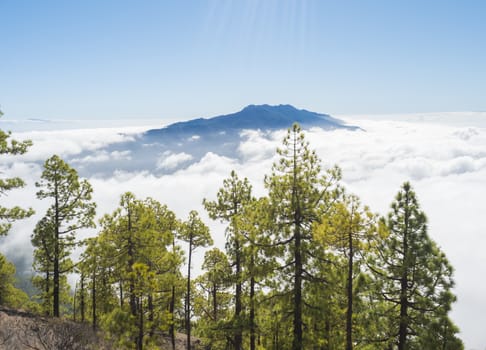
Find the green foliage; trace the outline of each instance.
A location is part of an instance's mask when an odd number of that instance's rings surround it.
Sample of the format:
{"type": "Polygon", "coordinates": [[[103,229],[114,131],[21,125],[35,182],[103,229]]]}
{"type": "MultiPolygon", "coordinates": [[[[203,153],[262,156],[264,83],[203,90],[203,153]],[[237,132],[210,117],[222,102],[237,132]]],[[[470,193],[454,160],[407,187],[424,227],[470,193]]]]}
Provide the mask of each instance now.
{"type": "MultiPolygon", "coordinates": [[[[23,219],[30,216],[35,212],[31,209],[24,209],[18,206],[7,208],[0,205],[0,236],[6,235],[11,227],[11,222],[17,220],[23,219]]],[[[11,132],[6,132],[0,129],[0,155],[20,155],[26,153],[29,147],[32,145],[32,141],[18,141],[11,138],[11,132]]],[[[13,178],[0,178],[0,196],[5,195],[10,191],[14,189],[24,187],[25,183],[22,179],[15,177],[13,178]]],[[[3,114],[0,110],[0,118],[3,114]]]]}
{"type": "Polygon", "coordinates": [[[187,350],[191,350],[191,321],[192,315],[191,298],[191,292],[192,288],[191,284],[191,271],[192,255],[195,250],[200,247],[206,247],[213,244],[210,234],[209,228],[203,223],[196,211],[192,210],[189,214],[188,220],[182,223],[180,228],[179,237],[182,240],[188,243],[187,285],[186,287],[185,310],[185,325],[187,338],[186,342],[187,346],[187,350]]]}
{"type": "MultiPolygon", "coordinates": [[[[11,263],[7,262],[4,256],[0,254],[0,305],[6,305],[14,307],[26,306],[28,302],[28,298],[26,294],[14,287],[13,281],[13,277],[15,273],[15,268],[11,263]]],[[[0,237],[6,235],[10,229],[13,221],[23,219],[33,215],[34,211],[31,209],[26,209],[16,206],[9,208],[0,205],[0,237]]],[[[0,155],[20,155],[26,153],[28,149],[33,143],[30,141],[18,141],[11,138],[11,133],[0,130],[0,155]]],[[[0,196],[6,196],[9,191],[26,186],[25,182],[17,177],[12,178],[0,178],[0,196]]],[[[1,110],[0,112],[0,117],[4,116],[1,110]]]]}
{"type": "Polygon", "coordinates": [[[223,181],[223,187],[218,190],[217,197],[217,201],[209,201],[204,199],[203,203],[210,216],[213,220],[219,219],[223,222],[227,222],[228,226],[226,230],[226,251],[234,269],[232,276],[233,283],[235,288],[235,301],[234,316],[232,322],[233,326],[233,342],[236,350],[241,350],[243,341],[242,336],[243,312],[244,312],[242,303],[243,295],[243,288],[246,263],[245,259],[246,255],[243,251],[245,241],[242,230],[238,223],[238,216],[242,213],[244,206],[248,204],[252,199],[251,192],[252,188],[247,178],[240,180],[235,171],[232,171],[229,178],[223,181]]]}
{"type": "Polygon", "coordinates": [[[187,221],[183,222],[180,228],[179,237],[181,240],[186,242],[190,245],[189,250],[193,252],[196,249],[200,247],[206,247],[213,244],[210,234],[209,228],[205,225],[199,217],[199,214],[193,210],[189,213],[189,217],[187,221]]]}
{"type": "MultiPolygon", "coordinates": [[[[46,274],[40,274],[32,276],[32,284],[37,289],[37,293],[32,296],[32,299],[37,305],[36,309],[42,314],[48,316],[53,316],[54,312],[53,305],[54,285],[52,272],[50,272],[48,278],[46,274]]],[[[72,304],[71,289],[68,283],[66,274],[59,277],[59,309],[61,314],[67,314],[71,309],[72,304]]]]}
{"type": "Polygon", "coordinates": [[[214,350],[225,349],[228,343],[228,339],[233,335],[229,326],[228,321],[231,317],[230,308],[232,296],[228,288],[232,283],[232,271],[227,256],[217,248],[213,248],[205,253],[203,267],[206,272],[195,280],[195,287],[194,308],[196,317],[205,322],[198,322],[196,326],[196,332],[197,336],[203,338],[205,344],[214,350]]]}
{"type": "MultiPolygon", "coordinates": [[[[316,240],[322,247],[336,254],[334,267],[344,278],[336,278],[332,284],[338,294],[345,294],[345,298],[335,307],[345,310],[346,317],[345,324],[346,333],[341,335],[345,337],[345,348],[349,350],[353,349],[355,341],[366,337],[372,324],[362,321],[358,310],[369,306],[363,298],[366,294],[367,284],[362,282],[367,279],[363,258],[371,250],[376,246],[376,234],[378,230],[376,216],[371,213],[367,207],[362,207],[358,197],[354,195],[344,195],[338,201],[334,202],[318,224],[314,226],[314,236],[316,240]]],[[[329,275],[325,278],[329,281],[329,275]]],[[[328,259],[333,259],[329,255],[328,259]]],[[[333,338],[337,338],[335,333],[333,338]]]]}
{"type": "Polygon", "coordinates": [[[61,296],[63,288],[62,277],[73,270],[73,264],[69,257],[72,250],[81,243],[76,240],[76,233],[81,229],[95,226],[94,220],[96,204],[92,200],[92,188],[87,180],[80,180],[76,171],[66,163],[58,156],[54,155],[45,162],[41,179],[36,185],[39,189],[36,195],[38,199],[52,201],[45,215],[37,224],[31,237],[32,244],[35,248],[34,255],[34,268],[45,280],[42,284],[38,277],[34,280],[37,285],[41,285],[42,297],[45,305],[50,300],[52,294],[53,316],[60,317],[61,296]],[[50,279],[52,275],[52,289],[50,279]]]}
{"type": "Polygon", "coordinates": [[[117,348],[126,349],[134,349],[133,338],[136,333],[135,318],[128,309],[116,308],[109,313],[103,315],[101,321],[101,326],[107,333],[109,339],[112,340],[117,348]]]}
{"type": "MultiPolygon", "coordinates": [[[[407,350],[430,349],[463,350],[464,345],[457,335],[459,331],[448,315],[454,302],[452,268],[444,254],[428,235],[426,218],[409,183],[402,186],[386,219],[380,219],[355,196],[346,194],[339,183],[341,176],[339,168],[322,170],[316,153],[311,150],[300,127],[295,124],[288,132],[277,152],[279,156],[264,184],[269,193],[260,199],[252,198],[252,186],[233,171],[216,194],[216,201],[202,200],[210,218],[227,224],[225,252],[215,248],[206,250],[202,267],[205,272],[196,278],[191,277],[193,252],[213,244],[209,230],[196,211],[191,211],[186,221],[181,222],[166,206],[151,198],[139,199],[129,192],[122,194],[118,209],[100,219],[100,234],[83,242],[86,248],[76,266],[70,259],[71,250],[80,243],[76,238],[76,231],[93,225],[95,205],[91,201],[91,187],[87,181],[78,180],[77,172],[55,155],[47,160],[39,186],[38,198],[52,201],[46,214],[33,229],[35,285],[39,291],[37,311],[58,316],[60,309],[67,312],[71,302],[66,273],[76,268],[79,278],[74,295],[75,319],[90,322],[94,329],[103,329],[116,348],[141,350],[161,347],[160,334],[168,334],[175,350],[176,331],[186,331],[187,349],[191,348],[191,329],[205,347],[215,350],[340,349],[353,350],[407,350]],[[187,245],[187,262],[179,242],[187,245]],[[182,277],[181,268],[186,261],[187,276],[182,277]]],[[[0,304],[33,309],[25,294],[14,287],[14,267],[0,255],[0,304]]],[[[30,143],[6,142],[10,134],[0,134],[4,153],[18,154],[24,152],[30,143]]],[[[0,218],[17,219],[31,214],[29,210],[0,208],[0,218]]],[[[24,185],[20,179],[0,180],[0,193],[24,185]]],[[[8,226],[0,226],[0,234],[4,234],[8,226]]]]}
{"type": "Polygon", "coordinates": [[[64,235],[64,239],[68,244],[72,244],[76,231],[83,228],[95,227],[94,220],[96,205],[92,200],[92,188],[87,180],[80,180],[76,170],[72,168],[57,155],[53,155],[52,157],[46,160],[40,182],[35,183],[38,188],[37,198],[42,200],[49,199],[53,202],[46,212],[45,219],[49,221],[50,229],[59,230],[59,235],[64,235]]]}
{"type": "Polygon", "coordinates": [[[305,309],[308,304],[304,290],[304,283],[318,283],[319,279],[312,269],[316,259],[322,259],[321,254],[313,240],[311,228],[328,209],[331,203],[336,200],[341,191],[337,183],[341,176],[338,168],[330,169],[323,173],[320,165],[320,161],[315,152],[310,149],[303,132],[298,125],[294,124],[283,141],[282,148],[276,150],[281,159],[272,166],[272,175],[265,177],[265,185],[269,191],[269,201],[275,227],[274,232],[274,245],[281,248],[279,255],[283,257],[279,271],[279,293],[283,295],[291,295],[292,330],[293,336],[291,349],[298,350],[311,345],[311,339],[304,337],[303,326],[305,309]]]}
{"type": "MultiPolygon", "coordinates": [[[[455,298],[451,291],[454,284],[452,277],[453,270],[445,255],[427,234],[427,222],[425,214],[420,208],[417,198],[410,184],[406,182],[402,186],[391,206],[391,211],[388,216],[386,222],[389,232],[387,239],[380,242],[373,268],[376,278],[376,283],[380,286],[383,302],[387,305],[386,314],[389,322],[388,337],[393,338],[399,349],[422,349],[421,344],[427,336],[428,330],[444,320],[455,298]]],[[[449,327],[444,339],[454,338],[457,331],[456,327],[449,327]]]]}
{"type": "Polygon", "coordinates": [[[15,287],[15,267],[12,263],[8,262],[6,258],[0,253],[0,305],[4,305],[9,307],[16,308],[31,309],[35,308],[35,304],[30,301],[28,295],[21,290],[15,287]]]}
{"type": "MultiPolygon", "coordinates": [[[[86,315],[96,328],[99,318],[101,327],[109,332],[112,337],[120,337],[121,342],[118,346],[141,349],[150,346],[156,333],[169,330],[174,323],[174,309],[180,305],[183,288],[179,269],[183,261],[181,249],[175,242],[175,238],[182,226],[171,211],[165,206],[150,198],[143,200],[138,199],[130,192],[121,195],[120,206],[112,214],[104,216],[100,221],[101,231],[98,237],[89,240],[79,268],[86,281],[86,307],[91,311],[86,315]],[[116,323],[121,321],[123,328],[116,323]]],[[[80,293],[77,304],[80,305],[80,293]]]]}

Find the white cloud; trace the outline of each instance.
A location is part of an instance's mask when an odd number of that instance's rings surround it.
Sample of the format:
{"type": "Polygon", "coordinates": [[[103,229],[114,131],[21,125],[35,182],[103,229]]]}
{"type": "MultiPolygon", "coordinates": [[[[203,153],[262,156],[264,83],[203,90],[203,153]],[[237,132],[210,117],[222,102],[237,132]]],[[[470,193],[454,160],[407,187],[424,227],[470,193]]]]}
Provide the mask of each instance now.
{"type": "Polygon", "coordinates": [[[200,161],[193,164],[183,171],[177,173],[176,176],[178,175],[187,174],[200,176],[205,177],[209,177],[219,173],[224,172],[229,174],[232,168],[237,162],[232,159],[227,157],[221,156],[211,152],[208,152],[200,161]]]}
{"type": "MultiPolygon", "coordinates": [[[[430,234],[445,251],[456,271],[458,302],[454,306],[452,316],[461,329],[467,348],[480,348],[486,341],[481,321],[486,311],[486,282],[477,276],[486,275],[486,256],[483,251],[486,241],[486,223],[483,219],[486,194],[486,125],[473,122],[478,119],[470,115],[467,123],[441,123],[447,117],[410,118],[413,122],[393,120],[349,120],[350,124],[361,126],[365,131],[336,130],[332,131],[310,130],[306,135],[311,145],[322,159],[325,166],[337,164],[343,168],[343,182],[350,192],[356,193],[375,211],[384,214],[402,182],[411,180],[429,220],[430,234]],[[433,118],[441,122],[430,123],[433,118]]],[[[247,130],[238,149],[242,162],[208,152],[202,159],[174,173],[158,177],[146,172],[117,172],[110,178],[91,178],[99,215],[113,211],[118,204],[119,196],[126,191],[131,191],[141,198],[150,196],[168,205],[181,218],[185,219],[192,208],[198,210],[212,229],[215,242],[220,248],[224,248],[224,228],[218,223],[210,221],[202,207],[202,198],[214,199],[219,188],[232,169],[249,178],[254,187],[256,195],[264,195],[263,177],[270,172],[276,150],[285,134],[285,130],[267,134],[247,130]]],[[[30,234],[35,223],[43,213],[47,204],[33,199],[35,195],[34,183],[40,175],[40,165],[30,163],[32,160],[43,159],[60,150],[67,154],[78,154],[86,150],[95,151],[90,159],[79,157],[80,163],[103,158],[130,157],[128,153],[113,154],[102,150],[103,145],[122,141],[135,136],[121,133],[117,129],[103,130],[55,131],[26,134],[38,145],[33,147],[32,154],[2,163],[2,173],[20,175],[28,181],[28,187],[2,199],[4,204],[26,203],[37,208],[36,217],[17,224],[1,245],[1,249],[12,254],[30,254],[30,234]]],[[[159,166],[174,169],[183,162],[191,162],[189,153],[165,153],[159,160],[159,166]]],[[[199,251],[195,266],[197,270],[204,251],[199,251]]],[[[94,234],[95,230],[84,234],[94,234]]]]}
{"type": "Polygon", "coordinates": [[[127,150],[125,151],[113,151],[110,153],[110,157],[115,160],[131,160],[131,151],[127,150]]]}
{"type": "Polygon", "coordinates": [[[242,157],[244,161],[261,161],[268,158],[273,156],[275,152],[276,146],[275,138],[269,139],[268,136],[270,135],[259,130],[245,130],[240,135],[242,139],[243,139],[238,148],[238,152],[242,157]]]}
{"type": "Polygon", "coordinates": [[[79,154],[84,151],[94,151],[99,150],[111,144],[134,140],[139,133],[143,132],[146,128],[136,127],[131,128],[110,128],[90,129],[68,130],[39,131],[15,133],[12,136],[17,139],[29,139],[33,141],[33,145],[25,155],[14,157],[5,157],[10,161],[24,161],[28,162],[37,161],[43,161],[54,154],[65,157],[79,154]]]}
{"type": "Polygon", "coordinates": [[[193,158],[191,155],[184,152],[173,154],[175,153],[165,152],[161,155],[157,161],[157,166],[156,164],[157,169],[164,169],[171,170],[176,168],[180,165],[189,161],[193,158]]]}
{"type": "Polygon", "coordinates": [[[70,161],[74,164],[97,163],[102,163],[107,162],[111,160],[131,160],[131,151],[116,151],[108,152],[104,150],[99,151],[95,151],[94,153],[81,158],[74,158],[70,161]]]}

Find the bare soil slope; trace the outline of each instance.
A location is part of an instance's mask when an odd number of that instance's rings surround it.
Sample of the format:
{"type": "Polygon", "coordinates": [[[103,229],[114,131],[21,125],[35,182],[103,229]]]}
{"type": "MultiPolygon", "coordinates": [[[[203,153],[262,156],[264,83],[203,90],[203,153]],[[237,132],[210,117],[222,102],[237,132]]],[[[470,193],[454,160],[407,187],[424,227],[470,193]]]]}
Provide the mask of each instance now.
{"type": "MultiPolygon", "coordinates": [[[[0,306],[0,350],[68,350],[105,350],[116,349],[108,341],[104,340],[103,336],[92,330],[89,324],[83,323],[79,323],[64,319],[44,317],[27,312],[12,309],[0,306]]],[[[176,341],[176,350],[184,350],[186,347],[186,339],[184,334],[177,334],[176,341]]],[[[171,349],[170,341],[167,337],[161,336],[160,341],[160,349],[171,349]]],[[[199,349],[199,340],[194,338],[195,349],[199,349]]]]}

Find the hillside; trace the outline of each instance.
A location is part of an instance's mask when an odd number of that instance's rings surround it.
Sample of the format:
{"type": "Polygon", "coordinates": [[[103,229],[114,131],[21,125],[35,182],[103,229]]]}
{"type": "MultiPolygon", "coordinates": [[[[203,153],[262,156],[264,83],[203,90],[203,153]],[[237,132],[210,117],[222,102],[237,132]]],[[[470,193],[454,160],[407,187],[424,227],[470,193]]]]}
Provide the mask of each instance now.
{"type": "Polygon", "coordinates": [[[71,349],[75,350],[88,349],[94,349],[95,343],[97,349],[111,349],[91,328],[88,324],[83,324],[61,319],[57,319],[39,316],[27,312],[1,307],[0,308],[0,349],[11,350],[36,349],[48,350],[55,349],[71,349]]]}
{"type": "MultiPolygon", "coordinates": [[[[109,350],[118,348],[104,339],[103,335],[92,330],[91,326],[87,323],[74,322],[70,320],[39,316],[32,313],[0,306],[0,350],[25,350],[29,349],[48,350],[109,350]]],[[[186,346],[185,334],[177,334],[176,341],[176,350],[184,350],[186,346]]],[[[159,339],[161,349],[170,349],[170,339],[162,334],[159,339]]],[[[199,341],[194,338],[195,345],[199,341]]]]}

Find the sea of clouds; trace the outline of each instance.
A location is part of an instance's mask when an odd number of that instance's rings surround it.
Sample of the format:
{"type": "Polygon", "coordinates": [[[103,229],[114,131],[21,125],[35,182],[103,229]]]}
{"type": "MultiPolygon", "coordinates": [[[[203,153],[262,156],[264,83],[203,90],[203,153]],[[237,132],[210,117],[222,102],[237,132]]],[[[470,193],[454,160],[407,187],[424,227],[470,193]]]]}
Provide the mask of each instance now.
{"type": "MultiPolygon", "coordinates": [[[[486,312],[486,282],[482,277],[486,275],[486,223],[484,219],[486,192],[486,113],[451,113],[393,116],[341,116],[347,123],[362,127],[361,131],[310,129],[305,136],[321,158],[324,168],[338,164],[343,169],[343,183],[349,192],[357,194],[374,211],[384,215],[403,181],[411,181],[429,221],[429,234],[444,251],[455,269],[456,292],[458,300],[453,309],[452,318],[459,326],[468,349],[483,349],[486,343],[483,322],[486,312]]],[[[120,195],[126,191],[134,192],[139,198],[152,197],[169,206],[180,218],[185,219],[191,209],[196,209],[211,228],[216,245],[224,249],[224,226],[209,220],[202,207],[202,198],[214,199],[217,191],[233,169],[242,177],[248,177],[253,186],[255,195],[264,195],[263,176],[270,173],[272,163],[276,158],[275,151],[285,134],[285,130],[268,133],[257,131],[245,131],[235,157],[225,157],[209,152],[200,160],[191,162],[189,154],[161,154],[153,160],[155,166],[170,169],[181,163],[190,164],[170,174],[156,176],[148,172],[115,171],[111,176],[88,176],[94,190],[94,199],[98,205],[98,216],[111,212],[117,207],[120,195]]],[[[89,162],[105,163],[113,159],[130,162],[130,152],[107,152],[105,146],[134,139],[140,133],[155,126],[151,124],[146,126],[99,128],[74,128],[58,130],[54,127],[31,131],[21,128],[13,136],[19,139],[30,139],[35,143],[26,155],[14,157],[3,155],[0,168],[3,176],[19,176],[26,180],[28,186],[1,198],[3,206],[17,204],[34,207],[36,216],[14,224],[9,235],[0,241],[0,250],[8,255],[11,260],[25,262],[23,269],[30,269],[32,248],[30,242],[30,236],[33,228],[49,204],[35,199],[35,183],[41,176],[42,162],[53,154],[72,159],[71,165],[75,168],[89,162]]],[[[201,250],[194,266],[197,272],[203,255],[201,250]]],[[[96,230],[82,232],[82,238],[96,234],[96,230]]]]}

